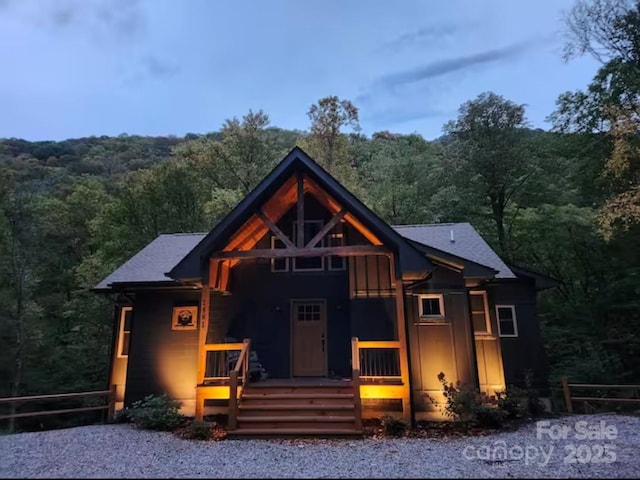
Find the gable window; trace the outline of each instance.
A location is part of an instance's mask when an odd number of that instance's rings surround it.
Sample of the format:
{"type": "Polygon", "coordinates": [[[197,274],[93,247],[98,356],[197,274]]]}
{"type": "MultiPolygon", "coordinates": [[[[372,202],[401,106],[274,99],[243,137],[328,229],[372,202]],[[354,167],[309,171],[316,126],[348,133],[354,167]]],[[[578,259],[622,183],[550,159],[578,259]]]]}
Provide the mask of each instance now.
{"type": "Polygon", "coordinates": [[[518,336],[515,306],[511,305],[496,305],[496,314],[497,318],[499,335],[502,337],[516,337],[518,336]]]}
{"type": "Polygon", "coordinates": [[[477,334],[485,334],[483,335],[491,334],[491,326],[486,292],[482,291],[470,292],[470,297],[471,313],[474,333],[477,334]]]}
{"type": "MultiPolygon", "coordinates": [[[[316,257],[293,257],[293,271],[319,271],[324,269],[324,257],[320,256],[316,257]]],[[[323,220],[304,220],[304,237],[303,239],[305,244],[315,236],[323,227],[323,220]]],[[[293,230],[294,234],[293,242],[297,245],[297,223],[293,223],[293,230]]],[[[325,237],[314,247],[316,248],[325,246],[325,237]]]]}
{"type": "Polygon", "coordinates": [[[132,319],[132,307],[122,307],[120,312],[117,356],[120,358],[124,358],[128,357],[130,344],[130,339],[132,319]]]}
{"type": "MultiPolygon", "coordinates": [[[[328,269],[333,271],[342,270],[346,270],[346,258],[338,256],[330,256],[328,260],[328,269]]],[[[338,233],[332,233],[328,235],[329,247],[335,247],[344,246],[344,233],[340,232],[338,233]]]]}
{"type": "Polygon", "coordinates": [[[418,296],[418,302],[419,318],[421,322],[438,322],[444,320],[444,309],[443,294],[424,294],[418,296]]]}
{"type": "MultiPolygon", "coordinates": [[[[289,269],[289,258],[271,258],[271,272],[287,272],[289,269]]],[[[271,240],[271,248],[274,249],[286,248],[285,244],[277,237],[272,235],[271,240]]]]}

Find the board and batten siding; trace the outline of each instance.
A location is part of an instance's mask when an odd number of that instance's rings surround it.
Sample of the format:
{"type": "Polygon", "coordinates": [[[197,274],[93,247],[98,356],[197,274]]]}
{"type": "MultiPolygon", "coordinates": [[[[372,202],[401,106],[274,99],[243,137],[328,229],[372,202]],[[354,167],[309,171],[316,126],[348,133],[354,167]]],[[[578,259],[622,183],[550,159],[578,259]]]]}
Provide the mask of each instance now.
{"type": "Polygon", "coordinates": [[[171,325],[174,306],[199,305],[200,290],[192,291],[159,291],[137,292],[133,306],[134,314],[128,362],[125,401],[126,407],[150,394],[160,395],[165,393],[182,404],[181,413],[192,416],[195,411],[195,389],[197,378],[198,330],[172,330],[171,325]]]}
{"type": "Polygon", "coordinates": [[[475,363],[473,358],[472,337],[469,316],[468,303],[464,281],[461,275],[444,269],[437,269],[427,284],[407,291],[406,300],[406,309],[411,371],[411,385],[413,396],[413,403],[417,418],[437,418],[441,416],[441,409],[444,403],[441,384],[438,379],[439,372],[445,373],[446,382],[475,384],[476,380],[475,363]],[[436,323],[427,323],[419,321],[419,294],[439,294],[443,295],[444,311],[444,321],[436,323]]]}
{"type": "MultiPolygon", "coordinates": [[[[515,309],[518,337],[500,337],[506,383],[522,387],[525,385],[525,379],[527,372],[531,372],[533,385],[546,395],[548,388],[549,363],[545,351],[540,326],[537,315],[536,291],[532,282],[525,279],[519,279],[518,281],[497,285],[493,290],[493,298],[496,305],[513,305],[515,309]]],[[[493,307],[493,316],[497,315],[493,307]]]]}

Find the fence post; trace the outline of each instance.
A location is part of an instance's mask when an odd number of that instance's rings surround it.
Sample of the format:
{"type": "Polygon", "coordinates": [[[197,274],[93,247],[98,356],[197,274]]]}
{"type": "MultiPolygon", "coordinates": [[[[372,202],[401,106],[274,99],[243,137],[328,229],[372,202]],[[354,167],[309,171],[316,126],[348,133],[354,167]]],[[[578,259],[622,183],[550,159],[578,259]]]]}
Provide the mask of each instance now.
{"type": "Polygon", "coordinates": [[[107,422],[112,422],[114,418],[117,388],[116,384],[112,384],[110,390],[111,390],[108,399],[107,422]]]}
{"type": "Polygon", "coordinates": [[[561,380],[562,386],[566,407],[568,413],[573,413],[573,409],[569,386],[567,377],[562,376],[561,380]]]}

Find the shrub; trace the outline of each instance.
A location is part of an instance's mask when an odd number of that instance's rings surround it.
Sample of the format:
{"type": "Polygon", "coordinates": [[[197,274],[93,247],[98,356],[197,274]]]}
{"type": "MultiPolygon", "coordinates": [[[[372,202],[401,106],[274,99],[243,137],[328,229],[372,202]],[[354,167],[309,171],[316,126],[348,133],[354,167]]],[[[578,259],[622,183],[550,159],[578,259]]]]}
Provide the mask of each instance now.
{"type": "Polygon", "coordinates": [[[528,403],[526,393],[524,390],[514,386],[509,386],[503,391],[497,392],[498,403],[498,407],[505,412],[508,419],[520,419],[528,416],[528,403]]]}
{"type": "Polygon", "coordinates": [[[131,417],[129,409],[125,408],[124,408],[115,412],[113,418],[113,423],[130,423],[133,421],[131,417]]]}
{"type": "Polygon", "coordinates": [[[492,428],[497,429],[502,427],[507,417],[506,412],[498,407],[482,404],[474,406],[473,416],[475,425],[486,428],[492,428]]]}
{"type": "Polygon", "coordinates": [[[155,430],[172,431],[184,423],[185,417],[179,414],[180,402],[174,400],[164,394],[160,396],[150,395],[141,400],[134,402],[129,410],[129,416],[136,425],[146,429],[155,430]]]}
{"type": "Polygon", "coordinates": [[[199,420],[194,420],[188,425],[183,433],[183,438],[198,440],[210,440],[213,436],[213,426],[208,422],[203,421],[199,420]]]}
{"type": "Polygon", "coordinates": [[[475,388],[459,383],[455,384],[447,382],[444,373],[441,372],[438,376],[438,379],[442,385],[443,389],[443,395],[445,398],[445,404],[443,408],[445,415],[453,419],[465,422],[473,422],[475,418],[474,411],[482,402],[479,392],[475,388]]]}
{"type": "Polygon", "coordinates": [[[394,437],[401,437],[406,435],[409,429],[409,424],[403,420],[388,415],[382,416],[381,422],[384,433],[385,436],[394,437]]]}

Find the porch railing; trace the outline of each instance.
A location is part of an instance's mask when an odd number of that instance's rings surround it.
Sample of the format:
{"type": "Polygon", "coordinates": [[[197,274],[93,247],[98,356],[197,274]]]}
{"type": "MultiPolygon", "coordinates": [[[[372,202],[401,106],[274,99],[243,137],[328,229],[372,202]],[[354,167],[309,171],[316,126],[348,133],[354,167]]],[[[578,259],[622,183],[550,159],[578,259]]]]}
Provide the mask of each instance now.
{"type": "Polygon", "coordinates": [[[249,383],[250,349],[250,339],[244,339],[241,350],[234,367],[231,371],[229,376],[230,380],[229,401],[228,426],[229,430],[235,430],[237,427],[237,418],[238,404],[243,391],[249,383]],[[238,392],[239,380],[243,387],[239,397],[238,392]]]}
{"type": "Polygon", "coordinates": [[[231,343],[209,344],[203,345],[206,353],[204,383],[212,383],[218,381],[225,383],[230,380],[230,373],[235,366],[239,354],[243,349],[245,344],[243,343],[231,343]]]}
{"type": "Polygon", "coordinates": [[[354,336],[358,352],[358,360],[360,368],[360,378],[366,381],[402,381],[402,372],[400,358],[400,341],[360,341],[354,336]]]}

